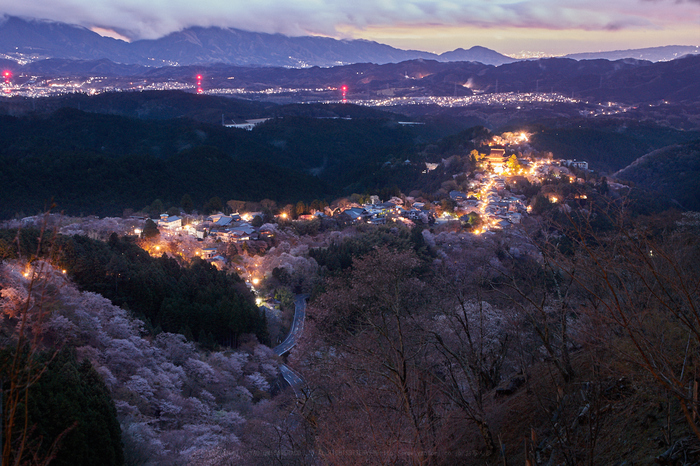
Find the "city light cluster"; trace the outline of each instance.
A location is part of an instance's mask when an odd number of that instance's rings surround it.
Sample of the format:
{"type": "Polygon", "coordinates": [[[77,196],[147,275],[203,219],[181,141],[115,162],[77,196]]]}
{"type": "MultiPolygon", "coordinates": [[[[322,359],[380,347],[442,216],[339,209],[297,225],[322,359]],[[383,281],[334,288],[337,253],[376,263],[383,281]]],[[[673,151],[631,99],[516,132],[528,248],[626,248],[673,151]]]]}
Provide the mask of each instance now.
{"type": "Polygon", "coordinates": [[[579,99],[570,98],[557,93],[523,93],[510,92],[506,93],[497,93],[455,97],[445,96],[396,97],[392,97],[379,99],[349,100],[353,104],[371,106],[435,105],[443,107],[462,107],[476,105],[489,105],[516,106],[525,103],[536,103],[543,104],[564,103],[577,104],[581,102],[579,99]]]}

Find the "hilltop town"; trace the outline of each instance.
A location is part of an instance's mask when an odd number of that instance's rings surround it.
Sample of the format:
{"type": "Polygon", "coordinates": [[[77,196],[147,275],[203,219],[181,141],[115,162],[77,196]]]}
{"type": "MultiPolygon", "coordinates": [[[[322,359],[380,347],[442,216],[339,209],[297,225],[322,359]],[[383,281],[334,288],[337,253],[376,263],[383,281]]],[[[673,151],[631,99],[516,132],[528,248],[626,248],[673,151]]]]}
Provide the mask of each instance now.
{"type": "MultiPolygon", "coordinates": [[[[122,218],[86,218],[62,217],[55,220],[62,234],[83,234],[96,238],[106,239],[112,233],[139,238],[139,244],[154,257],[165,255],[187,262],[198,256],[220,269],[237,272],[251,288],[273,272],[261,269],[260,257],[290,236],[312,236],[317,246],[325,244],[324,235],[357,226],[401,225],[410,229],[417,225],[431,230],[450,229],[474,236],[494,234],[499,231],[516,229],[534,213],[541,214],[549,205],[567,208],[567,202],[586,202],[587,192],[599,190],[601,182],[583,161],[557,159],[551,153],[539,154],[530,149],[526,132],[508,133],[494,136],[478,150],[473,150],[468,156],[474,170],[470,172],[461,171],[448,176],[437,193],[410,196],[399,192],[387,199],[381,199],[377,194],[354,195],[328,203],[316,201],[307,205],[302,202],[280,206],[268,199],[257,203],[231,200],[218,211],[206,215],[172,208],[152,219],[146,213],[129,213],[122,218]],[[552,183],[565,185],[565,190],[556,188],[552,183]]],[[[460,156],[452,156],[433,162],[424,162],[424,176],[443,171],[460,162],[460,156]]],[[[24,219],[5,222],[6,226],[39,224],[39,218],[29,217],[24,219]]],[[[606,189],[611,185],[617,189],[625,186],[605,181],[606,189]]]]}

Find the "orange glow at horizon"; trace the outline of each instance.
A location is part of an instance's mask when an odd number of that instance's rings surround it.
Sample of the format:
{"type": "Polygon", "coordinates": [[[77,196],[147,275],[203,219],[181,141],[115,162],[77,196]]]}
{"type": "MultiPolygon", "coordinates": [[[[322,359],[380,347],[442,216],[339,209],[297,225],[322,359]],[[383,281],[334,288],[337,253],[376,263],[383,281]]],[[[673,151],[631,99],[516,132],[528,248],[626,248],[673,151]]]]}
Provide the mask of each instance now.
{"type": "Polygon", "coordinates": [[[336,29],[341,37],[377,41],[397,48],[422,50],[438,53],[479,45],[513,57],[520,55],[525,46],[530,50],[544,53],[548,56],[559,56],[571,53],[605,51],[654,47],[666,45],[698,45],[697,25],[677,25],[672,28],[603,30],[527,28],[510,26],[496,27],[485,27],[458,25],[442,25],[398,24],[387,26],[369,26],[360,28],[349,25],[338,25],[336,29]]]}
{"type": "Polygon", "coordinates": [[[103,37],[109,37],[115,39],[122,40],[126,42],[131,42],[130,38],[119,33],[111,29],[98,27],[93,27],[89,29],[103,37]]]}

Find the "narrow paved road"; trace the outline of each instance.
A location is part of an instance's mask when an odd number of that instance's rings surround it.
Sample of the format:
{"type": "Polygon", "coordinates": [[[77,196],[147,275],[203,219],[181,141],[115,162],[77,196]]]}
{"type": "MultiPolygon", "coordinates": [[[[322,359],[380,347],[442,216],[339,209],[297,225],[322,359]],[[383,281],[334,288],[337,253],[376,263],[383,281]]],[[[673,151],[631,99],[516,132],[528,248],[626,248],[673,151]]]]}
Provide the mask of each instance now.
{"type": "Polygon", "coordinates": [[[295,314],[290,332],[286,338],[281,344],[274,348],[275,353],[280,356],[290,351],[295,345],[298,338],[303,331],[304,324],[307,295],[298,295],[295,299],[295,314]]]}
{"type": "MultiPolygon", "coordinates": [[[[297,340],[301,335],[303,331],[304,325],[306,302],[308,295],[298,295],[295,299],[295,314],[290,332],[285,340],[281,344],[274,348],[275,353],[280,357],[290,351],[296,344],[297,340]]],[[[297,396],[302,387],[304,382],[300,375],[291,370],[287,365],[281,363],[280,370],[283,377],[292,388],[297,396]]]]}
{"type": "Polygon", "coordinates": [[[304,381],[300,375],[291,370],[288,366],[284,364],[280,364],[280,372],[286,382],[290,385],[294,392],[295,396],[299,397],[300,391],[303,390],[304,381]]]}

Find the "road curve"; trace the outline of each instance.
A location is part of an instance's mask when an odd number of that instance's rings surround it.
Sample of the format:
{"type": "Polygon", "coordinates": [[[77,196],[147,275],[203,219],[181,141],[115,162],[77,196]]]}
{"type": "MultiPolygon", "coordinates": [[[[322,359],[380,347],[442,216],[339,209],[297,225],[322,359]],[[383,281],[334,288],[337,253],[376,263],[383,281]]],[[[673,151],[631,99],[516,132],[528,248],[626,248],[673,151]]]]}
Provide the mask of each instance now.
{"type": "Polygon", "coordinates": [[[285,381],[290,385],[294,392],[295,396],[299,397],[300,391],[302,391],[305,382],[301,376],[292,370],[285,364],[280,364],[279,368],[282,375],[285,381]]]}
{"type": "MultiPolygon", "coordinates": [[[[296,344],[297,340],[301,335],[303,331],[304,325],[307,295],[297,295],[295,299],[295,312],[292,326],[288,335],[284,341],[273,349],[278,356],[282,356],[291,350],[296,344]]],[[[303,377],[291,370],[286,364],[280,364],[280,372],[285,380],[292,388],[297,398],[300,392],[303,388],[304,382],[303,377]]]]}
{"type": "Polygon", "coordinates": [[[292,326],[288,335],[284,341],[273,349],[278,356],[281,356],[290,351],[296,344],[298,337],[300,337],[303,331],[305,315],[307,295],[297,295],[295,299],[295,312],[292,326]]]}

